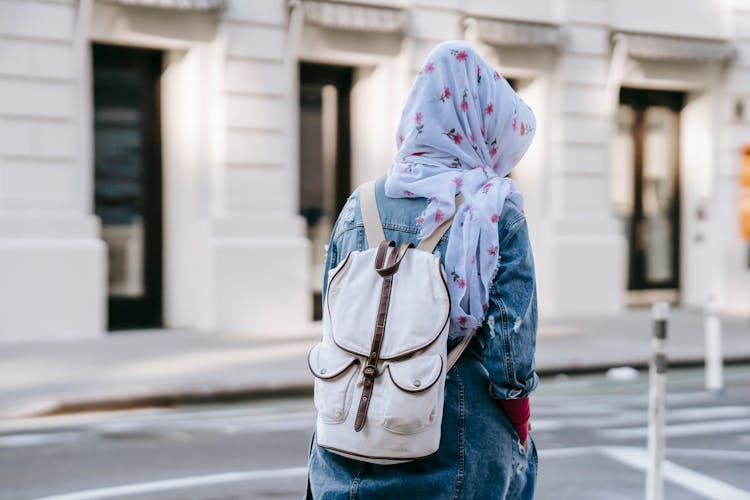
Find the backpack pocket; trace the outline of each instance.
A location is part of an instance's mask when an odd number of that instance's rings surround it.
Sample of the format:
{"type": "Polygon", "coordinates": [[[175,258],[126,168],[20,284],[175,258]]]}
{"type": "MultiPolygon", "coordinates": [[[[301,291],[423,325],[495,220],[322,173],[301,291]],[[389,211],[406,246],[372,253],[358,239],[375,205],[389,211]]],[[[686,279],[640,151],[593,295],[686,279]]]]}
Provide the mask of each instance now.
{"type": "Polygon", "coordinates": [[[311,350],[308,359],[308,365],[315,378],[314,385],[314,403],[322,422],[330,424],[338,424],[345,421],[351,406],[356,377],[359,372],[356,368],[359,364],[359,359],[333,345],[325,343],[319,343],[311,350]]]}
{"type": "Polygon", "coordinates": [[[395,362],[391,362],[387,365],[388,377],[384,385],[383,403],[384,407],[383,416],[383,427],[396,434],[416,434],[428,428],[438,417],[438,412],[442,412],[442,405],[440,400],[443,396],[442,384],[443,360],[440,355],[423,355],[418,357],[395,362]]]}

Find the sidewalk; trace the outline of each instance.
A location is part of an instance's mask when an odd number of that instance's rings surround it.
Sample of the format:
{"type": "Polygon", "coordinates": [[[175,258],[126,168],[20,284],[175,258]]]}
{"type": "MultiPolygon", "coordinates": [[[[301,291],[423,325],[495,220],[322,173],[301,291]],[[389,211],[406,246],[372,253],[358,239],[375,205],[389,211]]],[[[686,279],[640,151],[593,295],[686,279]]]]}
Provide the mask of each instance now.
{"type": "MultiPolygon", "coordinates": [[[[311,381],[306,362],[307,352],[317,340],[317,333],[308,332],[296,338],[272,339],[257,339],[183,331],[154,331],[111,334],[98,340],[0,344],[0,419],[61,412],[171,404],[311,392],[311,381]]],[[[548,319],[540,325],[537,353],[537,370],[541,375],[577,371],[603,370],[615,366],[645,367],[650,354],[651,323],[649,309],[629,311],[615,317],[548,319]]],[[[672,311],[668,343],[668,356],[672,364],[702,364],[703,354],[702,318],[698,312],[686,310],[672,311]]],[[[750,361],[750,321],[746,318],[722,318],[725,361],[750,361]]]]}

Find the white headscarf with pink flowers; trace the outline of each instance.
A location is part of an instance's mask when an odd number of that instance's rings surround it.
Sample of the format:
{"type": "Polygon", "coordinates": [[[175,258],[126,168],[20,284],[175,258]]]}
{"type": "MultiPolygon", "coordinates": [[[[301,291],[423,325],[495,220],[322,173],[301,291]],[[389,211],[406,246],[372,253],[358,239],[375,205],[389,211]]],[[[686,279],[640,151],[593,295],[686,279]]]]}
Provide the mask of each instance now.
{"type": "Polygon", "coordinates": [[[499,265],[499,216],[506,199],[523,209],[523,199],[514,182],[507,176],[525,153],[533,139],[536,123],[533,113],[521,100],[505,79],[477,54],[468,43],[461,41],[442,42],[433,49],[414,84],[403,112],[397,134],[397,159],[388,172],[385,189],[388,196],[394,198],[427,198],[431,201],[416,221],[420,228],[420,239],[427,237],[446,219],[456,212],[455,197],[460,192],[465,200],[455,215],[448,242],[445,260],[452,306],[450,334],[454,337],[462,336],[480,326],[488,306],[489,290],[499,265]]]}

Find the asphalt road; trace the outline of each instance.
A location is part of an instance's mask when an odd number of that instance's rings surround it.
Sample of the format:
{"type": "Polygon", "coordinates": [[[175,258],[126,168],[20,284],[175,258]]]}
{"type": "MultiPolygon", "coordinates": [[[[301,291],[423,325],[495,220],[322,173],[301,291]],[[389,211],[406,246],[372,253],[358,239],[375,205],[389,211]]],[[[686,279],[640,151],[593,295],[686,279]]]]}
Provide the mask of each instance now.
{"type": "MultiPolygon", "coordinates": [[[[88,500],[105,498],[134,500],[195,499],[218,500],[241,499],[300,499],[305,483],[305,464],[314,412],[310,399],[268,400],[244,404],[88,414],[0,422],[0,499],[88,500]]],[[[540,452],[540,474],[536,498],[541,500],[592,499],[635,499],[644,498],[647,387],[644,373],[635,380],[618,382],[599,375],[544,381],[532,400],[533,434],[540,452]]],[[[727,389],[722,395],[702,392],[700,370],[670,372],[665,498],[684,500],[695,499],[750,500],[750,366],[737,366],[726,371],[727,389]]]]}

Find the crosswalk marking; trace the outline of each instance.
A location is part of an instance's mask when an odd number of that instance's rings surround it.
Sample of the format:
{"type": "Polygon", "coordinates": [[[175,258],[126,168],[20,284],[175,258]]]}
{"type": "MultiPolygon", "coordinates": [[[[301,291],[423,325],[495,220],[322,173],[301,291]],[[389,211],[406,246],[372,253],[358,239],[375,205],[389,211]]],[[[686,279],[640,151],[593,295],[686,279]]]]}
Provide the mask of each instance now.
{"type": "MultiPolygon", "coordinates": [[[[704,422],[698,422],[682,424],[666,425],[665,432],[667,437],[682,437],[700,435],[712,435],[733,433],[750,431],[750,419],[737,419],[733,420],[720,420],[704,422]]],[[[598,435],[604,438],[611,439],[638,439],[647,437],[647,427],[632,427],[630,428],[602,429],[597,431],[598,435]]]]}
{"type": "MultiPolygon", "coordinates": [[[[257,409],[242,409],[233,410],[201,411],[182,413],[158,412],[152,414],[114,415],[108,420],[95,420],[73,427],[62,422],[55,433],[55,425],[41,433],[38,426],[20,427],[6,423],[7,432],[0,432],[0,448],[6,448],[70,442],[78,438],[95,438],[102,435],[123,434],[130,432],[147,430],[155,433],[178,430],[191,431],[212,431],[227,434],[235,434],[300,430],[311,429],[315,419],[315,412],[308,410],[283,412],[283,419],[269,408],[257,409]]],[[[575,415],[575,410],[553,411],[547,408],[534,409],[532,421],[536,432],[549,432],[564,428],[592,429],[599,436],[606,439],[643,439],[646,435],[646,409],[613,410],[610,414],[598,413],[604,409],[600,408],[586,415],[575,415]]],[[[693,407],[670,409],[668,415],[667,436],[674,437],[711,434],[750,433],[750,406],[721,406],[707,408],[693,407]]]]}
{"type": "MultiPolygon", "coordinates": [[[[719,449],[683,448],[667,448],[666,453],[667,457],[697,458],[701,459],[710,458],[716,460],[750,462],[750,451],[719,449]]],[[[550,448],[545,448],[538,450],[538,454],[541,459],[551,459],[566,458],[584,455],[594,452],[602,452],[609,448],[616,449],[625,449],[628,447],[586,446],[584,447],[550,448]]]]}
{"type": "Polygon", "coordinates": [[[0,436],[0,448],[20,448],[34,446],[44,446],[52,444],[74,443],[80,440],[81,432],[55,432],[53,433],[34,433],[0,436]]]}
{"type": "Polygon", "coordinates": [[[277,479],[297,477],[304,477],[307,472],[307,467],[295,467],[284,469],[243,471],[169,479],[93,489],[38,498],[34,500],[97,500],[131,495],[169,491],[213,485],[252,481],[261,479],[277,479]]]}
{"type": "MultiPolygon", "coordinates": [[[[256,435],[275,432],[312,431],[316,415],[309,400],[307,404],[250,406],[210,409],[161,409],[126,411],[107,414],[0,422],[0,448],[27,448],[75,444],[114,437],[121,439],[131,433],[145,433],[167,440],[171,433],[193,434],[256,435]]],[[[551,401],[544,397],[532,406],[533,432],[544,434],[546,445],[559,445],[559,448],[542,448],[539,452],[540,459],[552,461],[594,455],[597,460],[604,455],[616,461],[619,467],[645,470],[645,451],[641,448],[619,445],[624,440],[645,438],[647,418],[644,398],[602,398],[586,403],[575,398],[551,401]],[[584,436],[583,443],[596,445],[564,447],[565,442],[582,444],[578,437],[567,439],[563,437],[569,429],[576,429],[575,436],[584,436]],[[591,437],[599,438],[592,444],[591,437]]],[[[668,447],[664,479],[708,498],[750,500],[750,493],[736,486],[675,463],[703,463],[707,460],[742,468],[746,464],[750,465],[750,449],[743,450],[750,441],[750,406],[726,404],[701,407],[705,402],[693,399],[689,405],[686,400],[667,411],[667,436],[675,437],[737,434],[729,450],[668,447]]],[[[183,490],[188,488],[277,478],[304,479],[304,467],[291,467],[287,469],[240,471],[160,480],[99,488],[44,497],[38,500],[77,500],[104,499],[132,495],[183,490]]],[[[745,479],[735,478],[738,484],[746,487],[745,479]]]]}
{"type": "Polygon", "coordinates": [[[0,448],[17,448],[72,443],[120,434],[149,432],[155,434],[166,434],[178,431],[193,431],[216,432],[227,434],[244,434],[312,430],[316,413],[309,411],[285,412],[282,419],[278,413],[250,413],[238,412],[231,414],[226,412],[210,415],[196,415],[192,413],[177,415],[166,415],[162,418],[136,417],[131,419],[117,418],[111,421],[98,421],[72,428],[67,426],[40,433],[38,428],[19,429],[12,432],[0,433],[0,448]]]}
{"type": "MultiPolygon", "coordinates": [[[[550,412],[534,410],[535,422],[541,420],[552,429],[563,427],[578,428],[585,429],[647,425],[647,410],[643,409],[613,411],[608,414],[586,415],[581,414],[577,416],[572,412],[566,412],[561,416],[561,412],[554,412],[554,417],[550,412]]],[[[710,408],[681,408],[669,410],[667,414],[667,424],[692,420],[713,421],[720,419],[735,419],[743,417],[750,417],[750,407],[744,406],[722,406],[710,408]]]]}
{"type": "MultiPolygon", "coordinates": [[[[727,483],[714,478],[665,460],[663,464],[663,474],[665,479],[682,487],[712,500],[750,500],[750,493],[735,487],[727,483]]],[[[624,447],[603,447],[602,451],[608,456],[620,462],[642,471],[646,471],[649,461],[646,450],[640,448],[624,447]]]]}
{"type": "Polygon", "coordinates": [[[678,457],[697,458],[703,459],[707,458],[711,458],[715,460],[736,461],[745,461],[750,462],[750,451],[736,450],[705,449],[695,448],[691,449],[681,448],[668,448],[666,452],[668,456],[678,457]]]}

